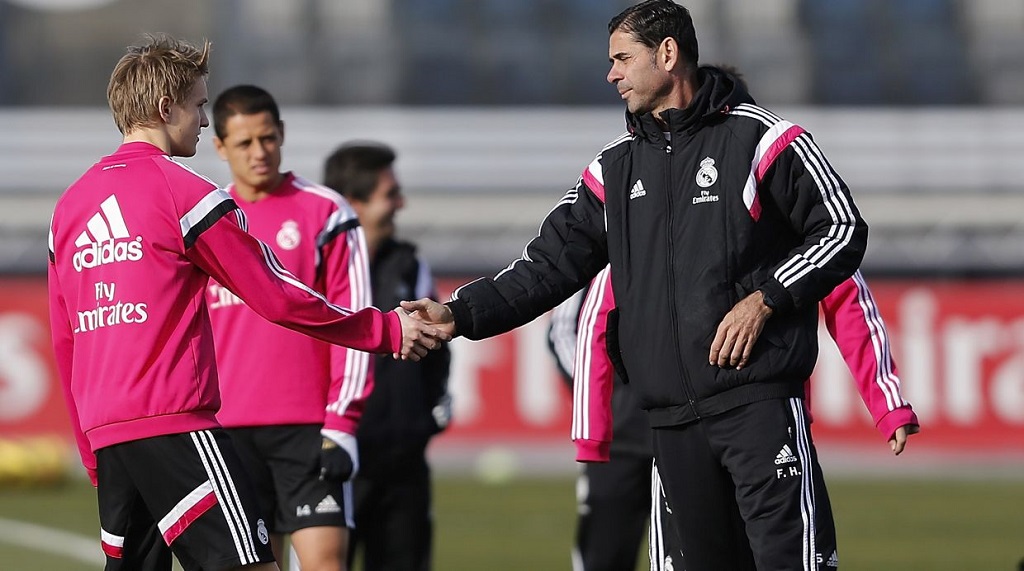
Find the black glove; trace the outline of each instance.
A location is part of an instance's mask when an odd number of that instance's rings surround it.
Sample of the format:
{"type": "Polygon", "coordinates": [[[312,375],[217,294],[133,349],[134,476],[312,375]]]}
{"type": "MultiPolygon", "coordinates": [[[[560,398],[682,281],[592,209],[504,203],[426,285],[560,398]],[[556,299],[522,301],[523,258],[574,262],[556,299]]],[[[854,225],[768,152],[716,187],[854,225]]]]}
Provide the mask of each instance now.
{"type": "Polygon", "coordinates": [[[346,450],[329,438],[322,437],[320,460],[321,468],[319,478],[321,480],[334,480],[347,481],[352,477],[354,466],[352,459],[346,450]]]}

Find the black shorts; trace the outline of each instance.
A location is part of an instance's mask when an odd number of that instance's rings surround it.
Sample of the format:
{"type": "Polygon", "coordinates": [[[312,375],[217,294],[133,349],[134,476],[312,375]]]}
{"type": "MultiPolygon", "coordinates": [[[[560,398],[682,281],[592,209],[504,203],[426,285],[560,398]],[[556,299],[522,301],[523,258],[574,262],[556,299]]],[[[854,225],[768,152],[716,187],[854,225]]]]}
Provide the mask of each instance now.
{"type": "Polygon", "coordinates": [[[220,428],[148,438],[109,446],[97,451],[98,500],[103,549],[107,556],[106,570],[169,570],[171,560],[167,545],[185,569],[217,570],[273,561],[268,532],[257,505],[255,494],[227,435],[220,428]]]}
{"type": "Polygon", "coordinates": [[[352,486],[350,482],[319,480],[321,439],[320,425],[280,425],[272,426],[236,428],[225,429],[231,436],[239,455],[249,474],[257,493],[261,511],[267,517],[269,530],[275,533],[290,533],[299,529],[318,526],[354,527],[353,514],[352,486]]]}

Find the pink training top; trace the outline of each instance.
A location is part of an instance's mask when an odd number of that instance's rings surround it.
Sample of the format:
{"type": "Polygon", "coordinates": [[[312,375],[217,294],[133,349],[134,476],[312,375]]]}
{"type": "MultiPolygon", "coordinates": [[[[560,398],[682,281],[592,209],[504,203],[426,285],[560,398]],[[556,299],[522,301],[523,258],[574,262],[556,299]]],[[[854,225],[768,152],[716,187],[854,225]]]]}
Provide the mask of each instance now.
{"type": "MultiPolygon", "coordinates": [[[[371,354],[349,348],[330,345],[266,321],[225,288],[211,280],[207,296],[213,326],[223,403],[216,417],[224,427],[259,426],[289,424],[316,424],[354,434],[373,383],[371,354]]],[[[372,305],[366,242],[356,214],[338,193],[289,173],[279,186],[259,201],[249,202],[239,196],[233,187],[227,188],[236,204],[246,213],[250,234],[267,244],[293,275],[338,305],[358,309],[372,305]]]]}
{"type": "Polygon", "coordinates": [[[204,294],[211,275],[242,298],[257,312],[275,322],[325,340],[373,352],[400,351],[402,334],[398,315],[369,308],[355,312],[329,303],[285,270],[269,248],[245,232],[245,217],[227,193],[146,142],[123,144],[114,154],[100,160],[66,191],[56,204],[49,232],[49,290],[52,337],[57,365],[84,464],[91,474],[95,471],[95,450],[113,444],[155,436],[217,427],[215,412],[220,406],[212,331],[204,294]]]}
{"type": "MultiPolygon", "coordinates": [[[[834,289],[820,304],[827,328],[838,346],[855,380],[858,390],[878,429],[886,439],[892,438],[897,428],[908,424],[919,425],[918,419],[910,404],[902,397],[898,372],[890,351],[888,334],[873,297],[859,271],[834,289]]],[[[615,305],[611,284],[609,266],[593,280],[580,312],[574,369],[572,438],[576,446],[578,462],[608,462],[609,448],[613,436],[611,401],[614,373],[606,348],[606,315],[615,305]]]]}

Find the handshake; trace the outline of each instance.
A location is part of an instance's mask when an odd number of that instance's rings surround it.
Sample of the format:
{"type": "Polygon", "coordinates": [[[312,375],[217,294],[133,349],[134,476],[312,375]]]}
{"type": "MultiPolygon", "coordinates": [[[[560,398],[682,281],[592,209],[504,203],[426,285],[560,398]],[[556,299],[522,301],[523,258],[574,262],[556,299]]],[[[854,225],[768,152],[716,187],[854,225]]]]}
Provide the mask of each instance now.
{"type": "Polygon", "coordinates": [[[394,359],[418,361],[431,350],[439,348],[443,342],[449,341],[456,335],[454,317],[448,306],[427,298],[423,298],[415,301],[403,301],[399,307],[393,310],[399,317],[402,327],[402,345],[400,351],[393,354],[394,359]]]}

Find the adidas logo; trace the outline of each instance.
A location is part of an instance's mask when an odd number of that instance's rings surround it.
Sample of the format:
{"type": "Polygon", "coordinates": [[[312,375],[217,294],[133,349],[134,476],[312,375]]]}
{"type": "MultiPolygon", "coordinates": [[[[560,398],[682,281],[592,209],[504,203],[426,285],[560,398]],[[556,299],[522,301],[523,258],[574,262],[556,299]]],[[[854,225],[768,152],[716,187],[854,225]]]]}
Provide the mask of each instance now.
{"type": "Polygon", "coordinates": [[[826,567],[838,568],[839,563],[838,560],[837,552],[834,550],[826,563],[826,567]]]}
{"type": "Polygon", "coordinates": [[[72,259],[74,268],[78,272],[105,264],[127,261],[139,261],[143,256],[141,236],[125,242],[130,236],[115,195],[111,195],[101,203],[99,212],[93,215],[86,224],[87,228],[75,239],[75,247],[85,249],[77,250],[72,259]]]}
{"type": "Polygon", "coordinates": [[[638,179],[631,189],[629,197],[631,200],[636,198],[641,197],[646,195],[646,191],[644,188],[642,181],[638,179]]]}
{"type": "Polygon", "coordinates": [[[316,507],[314,511],[318,514],[329,513],[336,513],[341,511],[341,508],[331,495],[327,495],[316,507]]]}
{"type": "Polygon", "coordinates": [[[797,462],[797,458],[793,454],[790,447],[786,443],[782,448],[777,455],[774,462],[777,466],[778,465],[797,462]]]}

